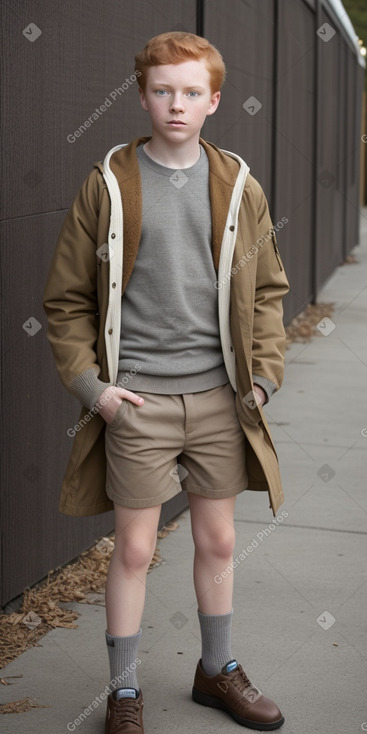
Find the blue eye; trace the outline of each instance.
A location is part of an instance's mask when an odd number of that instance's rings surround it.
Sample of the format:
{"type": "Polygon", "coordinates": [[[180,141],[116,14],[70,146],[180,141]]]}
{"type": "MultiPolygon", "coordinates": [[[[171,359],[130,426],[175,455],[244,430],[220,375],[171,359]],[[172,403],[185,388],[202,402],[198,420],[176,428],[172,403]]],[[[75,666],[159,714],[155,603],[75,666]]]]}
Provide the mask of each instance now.
{"type": "Polygon", "coordinates": [[[193,95],[197,96],[200,94],[196,91],[191,91],[190,90],[189,95],[193,95]]]}
{"type": "Polygon", "coordinates": [[[156,90],[156,93],[160,96],[162,96],[168,92],[166,90],[158,89],[160,90],[156,90]]]}

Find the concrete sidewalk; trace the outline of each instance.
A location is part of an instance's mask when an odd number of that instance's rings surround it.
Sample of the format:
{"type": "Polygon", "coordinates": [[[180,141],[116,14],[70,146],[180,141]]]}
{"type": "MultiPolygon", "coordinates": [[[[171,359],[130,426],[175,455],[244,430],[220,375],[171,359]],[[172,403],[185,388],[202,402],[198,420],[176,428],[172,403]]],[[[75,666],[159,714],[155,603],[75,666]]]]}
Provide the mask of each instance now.
{"type": "MultiPolygon", "coordinates": [[[[367,590],[366,545],[367,507],[366,478],[367,417],[366,407],[367,361],[366,315],[367,311],[367,208],[361,216],[361,245],[354,249],[359,263],[339,267],[319,296],[319,302],[335,302],[333,323],[325,322],[323,334],[306,344],[293,344],[288,352],[285,385],[266,410],[280,459],[286,499],[278,514],[287,513],[282,523],[273,524],[266,495],[248,491],[238,497],[236,512],[237,543],[235,557],[253,543],[253,548],[235,570],[235,588],[232,650],[252,680],[267,695],[277,702],[285,717],[283,734],[352,734],[367,730],[367,660],[366,627],[367,590]]],[[[200,652],[200,639],[192,577],[193,548],[188,510],[178,519],[180,528],[159,543],[165,563],[149,574],[138,675],[145,699],[144,717],[146,734],[154,732],[216,734],[245,731],[224,713],[193,704],[190,697],[195,668],[200,652]]],[[[104,641],[105,611],[103,607],[74,604],[81,615],[76,630],[55,629],[4,669],[0,677],[23,675],[1,690],[3,702],[31,697],[47,707],[1,717],[0,726],[4,734],[64,734],[68,731],[92,734],[102,733],[106,703],[97,703],[109,680],[108,659],[104,641]],[[75,723],[86,708],[96,709],[81,723],[75,723]]]]}

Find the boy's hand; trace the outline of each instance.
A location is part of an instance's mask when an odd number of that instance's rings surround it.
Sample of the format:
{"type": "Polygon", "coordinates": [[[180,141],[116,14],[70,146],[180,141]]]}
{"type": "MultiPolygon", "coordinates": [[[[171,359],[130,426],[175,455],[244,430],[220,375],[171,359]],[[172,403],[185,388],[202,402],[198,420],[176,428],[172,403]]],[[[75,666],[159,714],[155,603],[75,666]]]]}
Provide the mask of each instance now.
{"type": "Polygon", "coordinates": [[[254,384],[253,389],[255,393],[259,396],[261,405],[262,407],[265,403],[267,398],[267,396],[263,388],[256,384],[254,384]]]}
{"type": "Polygon", "coordinates": [[[111,423],[119,406],[124,399],[128,400],[139,406],[143,404],[144,402],[143,398],[131,391],[113,386],[110,386],[103,391],[96,405],[99,409],[100,414],[107,424],[111,423]]]}

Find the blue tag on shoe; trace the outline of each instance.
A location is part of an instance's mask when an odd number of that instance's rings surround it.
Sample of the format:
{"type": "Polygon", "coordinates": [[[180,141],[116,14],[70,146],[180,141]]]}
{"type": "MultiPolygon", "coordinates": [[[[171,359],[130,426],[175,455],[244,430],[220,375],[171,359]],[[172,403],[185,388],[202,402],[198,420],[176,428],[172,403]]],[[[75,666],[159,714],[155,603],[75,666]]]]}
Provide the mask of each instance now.
{"type": "Polygon", "coordinates": [[[137,699],[138,697],[138,691],[134,688],[122,688],[115,690],[113,693],[113,697],[116,701],[125,698],[130,698],[137,699]]]}
{"type": "Polygon", "coordinates": [[[236,660],[232,660],[224,666],[224,669],[225,673],[229,674],[230,673],[238,667],[237,661],[236,660]]]}

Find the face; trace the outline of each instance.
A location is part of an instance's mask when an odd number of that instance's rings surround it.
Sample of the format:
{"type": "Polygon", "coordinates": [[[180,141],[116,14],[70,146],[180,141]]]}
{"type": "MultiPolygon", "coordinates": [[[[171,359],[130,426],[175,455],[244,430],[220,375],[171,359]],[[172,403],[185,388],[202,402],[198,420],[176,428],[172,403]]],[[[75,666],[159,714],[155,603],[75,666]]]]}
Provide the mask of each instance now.
{"type": "Polygon", "coordinates": [[[218,106],[220,98],[220,92],[211,93],[210,86],[210,75],[203,61],[190,60],[183,63],[150,67],[147,73],[147,80],[145,92],[139,89],[143,109],[149,112],[151,118],[153,134],[171,142],[183,142],[199,134],[207,115],[213,114],[218,106]]]}

